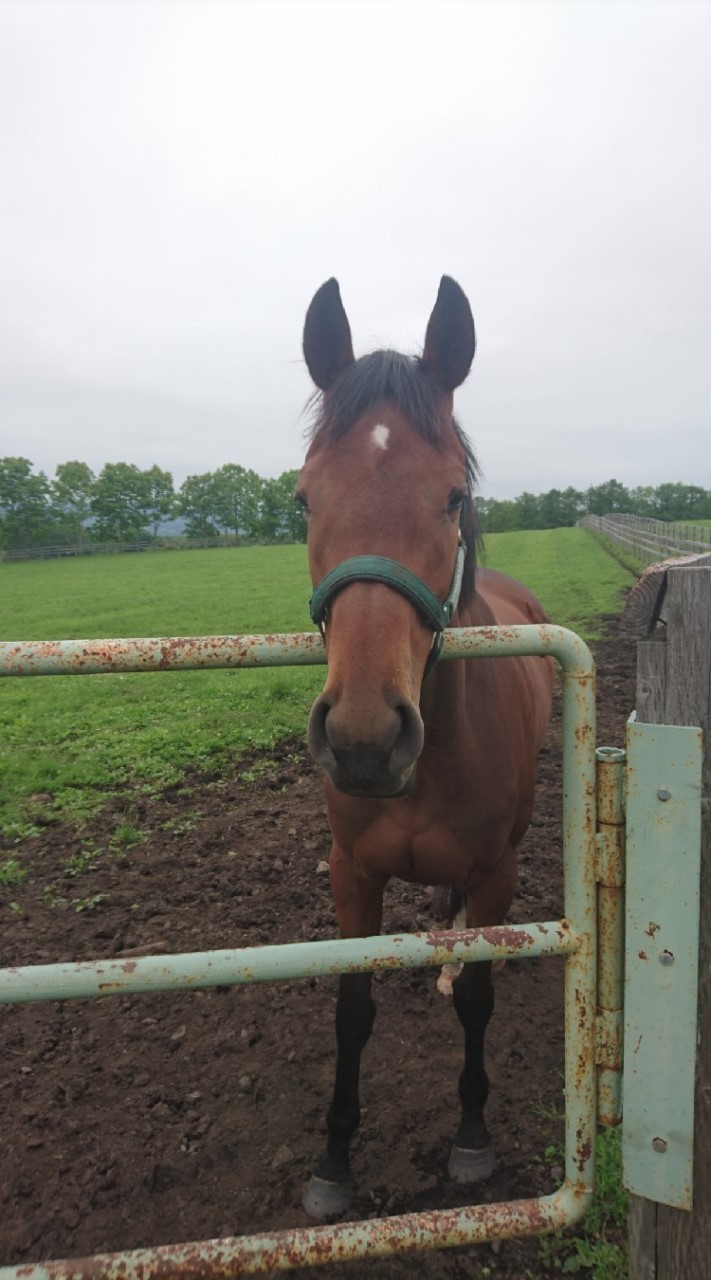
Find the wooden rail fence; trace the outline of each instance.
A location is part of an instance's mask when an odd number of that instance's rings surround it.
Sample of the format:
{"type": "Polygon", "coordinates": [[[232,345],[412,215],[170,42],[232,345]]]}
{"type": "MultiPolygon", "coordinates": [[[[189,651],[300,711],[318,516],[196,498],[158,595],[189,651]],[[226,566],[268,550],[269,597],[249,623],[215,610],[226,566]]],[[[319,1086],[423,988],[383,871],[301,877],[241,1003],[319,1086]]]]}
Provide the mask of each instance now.
{"type": "Polygon", "coordinates": [[[611,513],[604,516],[587,515],[578,522],[579,526],[591,529],[614,542],[643,564],[648,564],[668,558],[711,552],[711,526],[699,525],[687,522],[673,523],[622,513],[611,513]]]}

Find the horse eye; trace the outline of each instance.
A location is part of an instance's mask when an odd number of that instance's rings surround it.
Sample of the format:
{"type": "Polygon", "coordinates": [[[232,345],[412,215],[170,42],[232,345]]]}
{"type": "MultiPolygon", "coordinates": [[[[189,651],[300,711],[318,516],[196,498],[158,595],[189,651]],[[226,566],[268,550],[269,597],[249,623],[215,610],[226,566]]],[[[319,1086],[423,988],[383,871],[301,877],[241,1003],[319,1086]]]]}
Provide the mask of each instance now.
{"type": "Polygon", "coordinates": [[[448,513],[454,513],[461,508],[467,496],[467,494],[463,491],[455,491],[450,497],[447,506],[448,513]]]}
{"type": "Polygon", "coordinates": [[[293,501],[300,507],[305,515],[309,514],[310,510],[306,496],[303,492],[298,491],[294,495],[293,501]]]}

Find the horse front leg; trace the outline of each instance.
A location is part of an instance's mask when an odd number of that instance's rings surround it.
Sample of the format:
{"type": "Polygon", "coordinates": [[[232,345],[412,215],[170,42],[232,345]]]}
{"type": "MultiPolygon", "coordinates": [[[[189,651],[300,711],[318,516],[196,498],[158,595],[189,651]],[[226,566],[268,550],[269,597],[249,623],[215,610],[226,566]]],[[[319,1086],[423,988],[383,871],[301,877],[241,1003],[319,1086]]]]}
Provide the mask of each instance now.
{"type": "MultiPolygon", "coordinates": [[[[302,1198],[303,1207],[311,1217],[324,1220],[340,1215],[350,1208],[353,1198],[353,1187],[350,1169],[350,1144],[360,1122],[359,1084],[361,1056],[372,1031],[376,1009],[371,993],[372,973],[348,973],[340,975],[336,1014],[337,1059],[334,1088],[327,1116],[327,1143],[302,1198]]],[[[357,876],[349,861],[334,844],[331,852],[330,867],[331,882],[341,937],[366,937],[378,934],[381,926],[383,893],[387,878],[365,880],[357,876]]]]}
{"type": "Polygon", "coordinates": [[[455,1009],[464,1030],[465,1050],[464,1066],[459,1079],[459,1096],[461,1107],[461,1121],[453,1142],[448,1165],[448,1173],[455,1182],[466,1184],[481,1181],[489,1177],[494,1167],[494,1153],[484,1118],[484,1108],[489,1094],[489,1082],[484,1061],[485,1032],[494,1007],[494,997],[490,962],[465,964],[453,982],[452,989],[455,1009]]]}
{"type": "MultiPolygon", "coordinates": [[[[461,1121],[453,1142],[448,1167],[449,1176],[458,1183],[467,1184],[482,1181],[490,1176],[494,1168],[494,1152],[484,1118],[484,1110],[489,1092],[489,1081],[485,1066],[484,1050],[486,1029],[494,1009],[494,993],[491,962],[473,962],[464,965],[452,984],[454,1006],[464,1031],[464,1066],[459,1079],[459,1096],[461,1107],[461,1121]]],[[[466,906],[467,928],[501,923],[511,903],[517,877],[516,850],[509,844],[497,868],[488,876],[483,877],[474,895],[468,896],[466,906]]]]}

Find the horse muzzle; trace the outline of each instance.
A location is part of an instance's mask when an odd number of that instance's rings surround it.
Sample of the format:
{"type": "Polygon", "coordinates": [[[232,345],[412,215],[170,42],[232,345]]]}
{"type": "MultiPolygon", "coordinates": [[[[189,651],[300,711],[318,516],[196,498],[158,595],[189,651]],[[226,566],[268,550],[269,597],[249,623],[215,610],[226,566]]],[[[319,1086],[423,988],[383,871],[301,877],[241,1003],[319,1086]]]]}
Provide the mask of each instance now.
{"type": "Polygon", "coordinates": [[[423,746],[424,728],[418,709],[407,699],[392,708],[384,708],[377,724],[366,729],[362,724],[355,728],[352,718],[324,693],[315,702],[309,718],[308,743],[313,758],[324,770],[337,790],[349,795],[373,798],[390,798],[407,793],[414,783],[416,763],[423,746]]]}

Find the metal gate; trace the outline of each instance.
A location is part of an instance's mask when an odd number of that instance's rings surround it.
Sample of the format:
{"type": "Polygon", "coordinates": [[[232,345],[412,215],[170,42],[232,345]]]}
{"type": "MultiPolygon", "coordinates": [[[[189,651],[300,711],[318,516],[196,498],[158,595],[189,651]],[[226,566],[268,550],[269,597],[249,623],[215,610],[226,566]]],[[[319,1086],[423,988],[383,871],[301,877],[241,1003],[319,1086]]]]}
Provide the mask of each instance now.
{"type": "MultiPolygon", "coordinates": [[[[545,625],[454,629],[445,634],[444,659],[547,654],[561,664],[563,679],[563,818],[565,913],[561,920],[458,931],[446,931],[142,958],[22,967],[0,971],[0,1002],[14,1003],[245,983],[396,967],[440,966],[445,963],[560,955],[565,958],[565,1179],[554,1193],[541,1197],[251,1236],[154,1247],[75,1260],[0,1268],[0,1280],[64,1280],[102,1276],[125,1280],[180,1274],[205,1280],[425,1248],[453,1246],[553,1230],[575,1222],[585,1213],[593,1195],[596,1123],[617,1124],[620,1116],[620,1073],[622,1064],[623,802],[624,751],[603,748],[598,754],[598,781],[596,790],[594,671],[591,654],[581,639],[564,628],[545,625]],[[596,838],[596,812],[599,803],[601,824],[596,838]]],[[[319,664],[326,662],[321,638],[314,634],[0,643],[0,676],[54,675],[319,664]]]]}

